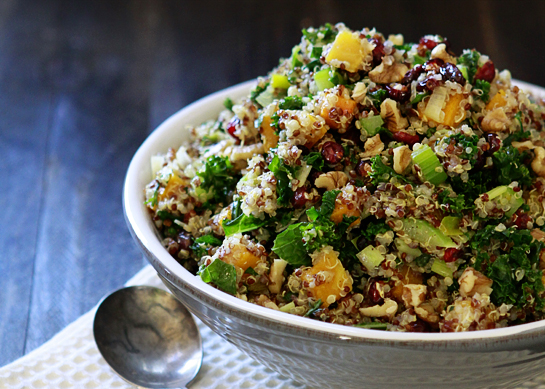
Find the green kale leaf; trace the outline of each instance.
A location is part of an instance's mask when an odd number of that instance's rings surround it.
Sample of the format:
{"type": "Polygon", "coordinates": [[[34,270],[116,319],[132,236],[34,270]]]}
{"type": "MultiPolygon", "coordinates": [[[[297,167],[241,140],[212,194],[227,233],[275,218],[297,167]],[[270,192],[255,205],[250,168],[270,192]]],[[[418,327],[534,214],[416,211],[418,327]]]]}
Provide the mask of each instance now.
{"type": "Polygon", "coordinates": [[[377,155],[371,158],[371,164],[372,170],[369,174],[373,185],[376,185],[381,182],[388,182],[391,177],[395,177],[400,181],[411,184],[414,183],[402,175],[395,172],[394,169],[384,163],[382,159],[381,155],[377,155]]]}
{"type": "Polygon", "coordinates": [[[202,168],[196,173],[200,180],[199,188],[208,191],[213,190],[213,198],[208,202],[219,203],[225,203],[228,194],[234,190],[240,177],[237,174],[228,158],[214,155],[208,158],[202,168]]]}
{"type": "Polygon", "coordinates": [[[295,177],[296,173],[295,169],[283,163],[281,159],[275,154],[271,162],[268,167],[269,169],[274,175],[277,180],[277,198],[280,205],[284,206],[288,206],[293,196],[293,191],[291,188],[291,180],[290,176],[295,177]]]}
{"type": "Polygon", "coordinates": [[[226,109],[230,110],[232,113],[232,109],[234,105],[233,101],[228,97],[224,100],[223,105],[224,105],[226,109]]]}
{"type": "Polygon", "coordinates": [[[457,64],[465,66],[467,69],[467,80],[469,83],[473,83],[473,80],[478,68],[478,62],[480,57],[480,53],[474,49],[469,51],[465,51],[458,59],[457,64]]]}
{"type": "Polygon", "coordinates": [[[329,23],[327,23],[319,28],[312,31],[306,30],[308,29],[303,29],[302,32],[305,38],[310,41],[311,44],[315,46],[322,46],[329,43],[333,42],[337,34],[334,26],[329,23]]]}
{"type": "Polygon", "coordinates": [[[301,110],[303,107],[303,102],[300,96],[289,96],[282,99],[279,103],[279,109],[288,110],[301,110]]]}
{"type": "Polygon", "coordinates": [[[210,265],[206,267],[203,265],[199,271],[199,274],[202,280],[207,283],[213,283],[222,291],[235,295],[237,290],[236,285],[236,270],[234,265],[228,264],[216,258],[210,265]]]}
{"type": "Polygon", "coordinates": [[[483,93],[477,97],[479,99],[485,102],[488,102],[489,98],[490,87],[490,83],[487,81],[479,79],[475,80],[475,84],[474,88],[482,90],[483,93]]]}
{"type": "Polygon", "coordinates": [[[303,233],[301,227],[302,223],[290,225],[287,229],[282,232],[275,238],[272,250],[282,259],[286,260],[290,265],[297,266],[310,266],[312,262],[308,254],[303,241],[303,233]]]}
{"type": "Polygon", "coordinates": [[[497,180],[500,185],[509,185],[511,182],[516,181],[520,184],[528,186],[532,184],[532,173],[524,161],[528,156],[527,152],[520,153],[516,148],[510,145],[505,147],[494,153],[492,157],[497,180]]]}
{"type": "Polygon", "coordinates": [[[211,247],[216,247],[221,245],[222,241],[211,234],[205,235],[195,239],[190,247],[193,251],[194,255],[198,258],[202,258],[203,256],[208,255],[208,249],[211,247]]]}
{"type": "Polygon", "coordinates": [[[309,165],[310,165],[315,169],[321,172],[324,166],[324,159],[320,152],[312,152],[302,157],[303,161],[304,161],[309,165]]]}

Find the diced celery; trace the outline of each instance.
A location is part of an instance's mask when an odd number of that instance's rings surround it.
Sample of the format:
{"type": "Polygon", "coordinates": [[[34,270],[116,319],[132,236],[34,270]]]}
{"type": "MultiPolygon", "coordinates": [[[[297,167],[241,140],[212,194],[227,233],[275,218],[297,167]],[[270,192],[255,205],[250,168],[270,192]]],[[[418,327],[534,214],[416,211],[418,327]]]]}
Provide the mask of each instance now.
{"type": "Polygon", "coordinates": [[[258,103],[263,107],[267,106],[274,101],[274,97],[273,90],[271,87],[267,87],[267,89],[266,89],[257,96],[255,100],[258,103]]]}
{"type": "Polygon", "coordinates": [[[295,308],[295,305],[293,301],[279,308],[279,310],[283,312],[287,312],[289,313],[291,309],[295,308]]]}
{"type": "Polygon", "coordinates": [[[372,271],[376,267],[382,263],[385,258],[383,254],[381,254],[379,250],[373,246],[369,245],[356,255],[360,262],[369,270],[367,271],[372,271]]]}
{"type": "Polygon", "coordinates": [[[372,136],[376,135],[384,123],[384,122],[381,116],[377,115],[373,116],[372,116],[365,118],[360,119],[360,123],[361,123],[363,129],[367,132],[368,136],[372,136]]]}
{"type": "Polygon", "coordinates": [[[395,243],[396,247],[400,253],[404,253],[411,257],[415,258],[421,255],[423,253],[417,248],[412,248],[400,238],[395,238],[395,243]]]}
{"type": "Polygon", "coordinates": [[[511,217],[524,202],[521,195],[517,196],[515,191],[511,187],[507,186],[501,186],[494,188],[486,193],[490,201],[499,197],[499,201],[501,202],[501,199],[505,199],[510,207],[510,209],[504,214],[508,217],[511,217]]]}
{"type": "Polygon", "coordinates": [[[335,85],[328,79],[330,78],[329,71],[331,69],[322,69],[314,74],[314,79],[318,88],[318,90],[322,91],[326,89],[333,88],[335,85]]]}
{"type": "Polygon", "coordinates": [[[435,258],[433,263],[431,269],[434,272],[446,278],[453,278],[453,269],[449,268],[445,261],[435,258]]]}
{"type": "Polygon", "coordinates": [[[271,78],[271,84],[272,88],[287,89],[291,86],[287,76],[283,75],[275,74],[273,74],[271,78]]]}
{"type": "Polygon", "coordinates": [[[460,219],[459,217],[451,216],[447,216],[442,219],[441,224],[439,228],[445,235],[450,236],[455,236],[462,235],[463,233],[459,228],[460,219]]]}
{"type": "Polygon", "coordinates": [[[150,161],[151,163],[152,176],[155,177],[156,173],[160,170],[162,169],[164,162],[164,157],[162,156],[152,156],[150,161]]]}
{"type": "Polygon", "coordinates": [[[438,229],[434,227],[426,221],[412,218],[402,220],[404,233],[412,239],[420,243],[425,246],[434,247],[434,246],[447,248],[456,247],[456,245],[451,239],[438,229]]]}
{"type": "Polygon", "coordinates": [[[422,145],[420,148],[412,152],[411,157],[414,164],[419,166],[424,180],[428,181],[432,184],[437,185],[445,181],[448,177],[443,168],[438,158],[431,148],[427,145],[422,145]]]}

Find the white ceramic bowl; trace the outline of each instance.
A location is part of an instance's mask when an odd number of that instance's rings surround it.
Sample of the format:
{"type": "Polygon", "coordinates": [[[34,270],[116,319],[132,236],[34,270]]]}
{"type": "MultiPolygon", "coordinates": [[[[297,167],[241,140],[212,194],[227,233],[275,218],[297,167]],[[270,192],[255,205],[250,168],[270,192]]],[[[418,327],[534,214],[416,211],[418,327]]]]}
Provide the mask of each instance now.
{"type": "MultiPolygon", "coordinates": [[[[313,388],[452,388],[513,387],[519,383],[545,371],[545,321],[536,322],[507,328],[465,333],[410,333],[386,332],[331,324],[289,314],[248,303],[213,288],[188,272],[163,248],[144,204],[144,187],[151,179],[150,157],[171,147],[178,147],[187,137],[186,124],[196,125],[217,116],[226,97],[237,98],[247,95],[255,82],[250,81],[213,94],[190,105],[170,117],[151,134],[134,155],[127,172],[123,195],[125,217],[132,235],[148,260],[152,264],[167,286],[191,311],[217,333],[266,366],[313,388]]],[[[520,86],[545,96],[543,89],[519,82],[520,86]]]]}

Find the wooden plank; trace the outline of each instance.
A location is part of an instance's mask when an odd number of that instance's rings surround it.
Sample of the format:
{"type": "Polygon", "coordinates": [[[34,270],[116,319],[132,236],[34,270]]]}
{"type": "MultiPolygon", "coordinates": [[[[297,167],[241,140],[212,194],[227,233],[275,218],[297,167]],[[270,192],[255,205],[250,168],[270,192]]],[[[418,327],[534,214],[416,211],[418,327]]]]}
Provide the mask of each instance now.
{"type": "Polygon", "coordinates": [[[0,51],[2,55],[0,66],[0,205],[2,212],[0,223],[0,366],[23,355],[27,327],[37,234],[43,188],[43,168],[47,139],[47,130],[51,108],[51,96],[46,87],[40,84],[40,73],[36,62],[50,57],[50,45],[40,33],[52,21],[52,13],[41,7],[26,10],[18,1],[7,1],[0,4],[0,51]],[[37,36],[34,40],[27,39],[28,35],[37,36]]]}
{"type": "Polygon", "coordinates": [[[55,28],[57,50],[54,63],[47,64],[51,70],[48,81],[55,92],[54,110],[48,145],[42,215],[39,231],[31,306],[25,352],[32,350],[96,304],[103,295],[119,287],[143,266],[143,261],[126,228],[121,203],[121,194],[124,175],[130,159],[147,134],[148,124],[148,62],[150,43],[147,39],[148,25],[141,17],[148,10],[137,1],[87,2],[59,1],[58,21],[55,28]]]}

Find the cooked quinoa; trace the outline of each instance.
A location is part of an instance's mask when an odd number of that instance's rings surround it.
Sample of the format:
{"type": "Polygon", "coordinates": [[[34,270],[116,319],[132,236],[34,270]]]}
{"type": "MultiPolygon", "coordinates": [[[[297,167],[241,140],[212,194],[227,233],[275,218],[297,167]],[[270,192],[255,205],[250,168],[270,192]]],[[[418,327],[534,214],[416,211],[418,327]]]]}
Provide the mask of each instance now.
{"type": "Polygon", "coordinates": [[[395,331],[455,332],[497,328],[543,319],[545,310],[545,249],[545,143],[543,131],[545,103],[512,85],[509,70],[498,71],[491,59],[473,49],[455,55],[444,37],[427,34],[416,43],[405,43],[402,35],[385,36],[373,29],[353,31],[341,24],[327,26],[305,29],[300,43],[268,76],[259,78],[250,96],[240,101],[225,100],[225,109],[218,118],[191,128],[192,141],[151,159],[154,178],[145,189],[146,204],[170,254],[202,280],[245,301],[281,311],[331,323],[395,331]]]}

